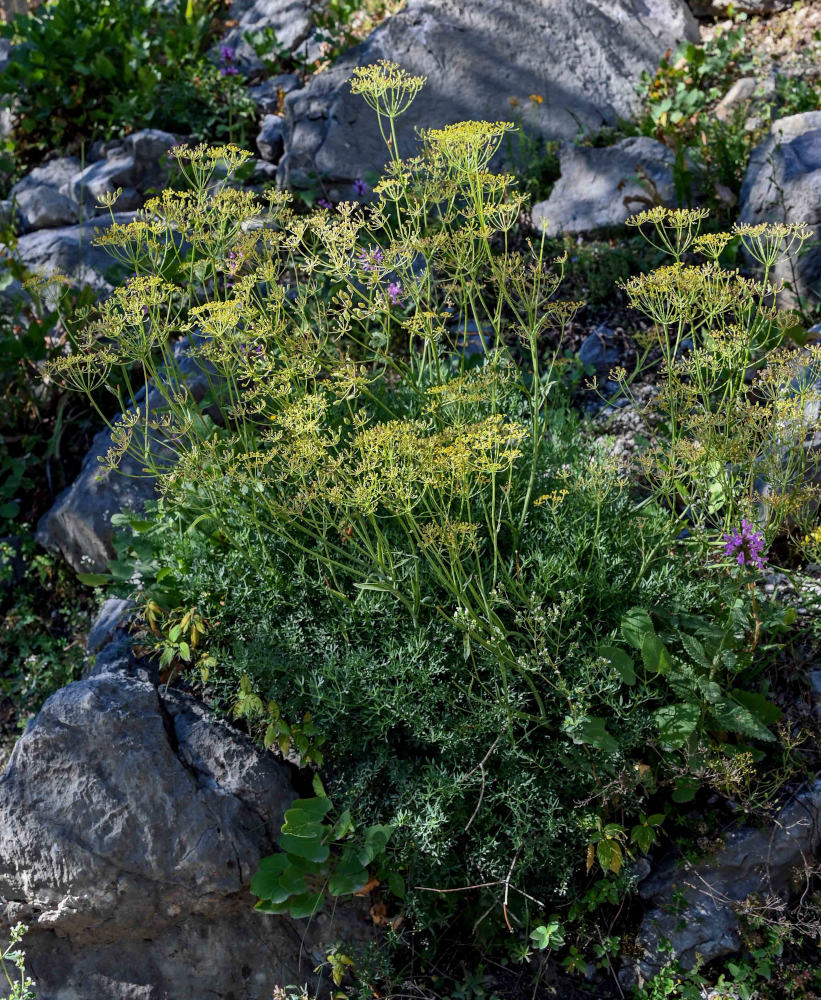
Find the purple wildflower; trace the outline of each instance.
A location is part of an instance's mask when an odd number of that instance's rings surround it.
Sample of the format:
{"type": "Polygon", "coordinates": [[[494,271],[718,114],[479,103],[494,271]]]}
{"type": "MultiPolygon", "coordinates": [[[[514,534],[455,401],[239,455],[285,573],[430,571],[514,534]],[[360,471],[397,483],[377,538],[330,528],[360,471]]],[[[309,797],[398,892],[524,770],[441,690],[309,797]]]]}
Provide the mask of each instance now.
{"type": "Polygon", "coordinates": [[[317,201],[318,208],[319,207],[330,211],[333,207],[332,203],[326,198],[322,198],[317,201]]]}
{"type": "Polygon", "coordinates": [[[374,271],[383,261],[383,254],[381,249],[377,247],[373,250],[369,251],[363,250],[360,254],[358,258],[360,265],[364,271],[374,271]]]}
{"type": "Polygon", "coordinates": [[[397,282],[390,282],[388,288],[388,293],[390,300],[390,304],[393,306],[402,305],[402,285],[397,282]]]}
{"type": "Polygon", "coordinates": [[[353,191],[357,197],[364,197],[370,191],[370,187],[365,180],[361,178],[356,178],[353,183],[353,191]]]}
{"type": "Polygon", "coordinates": [[[244,254],[241,249],[236,251],[230,251],[228,255],[227,264],[229,270],[231,274],[236,274],[244,259],[244,254]]]}
{"type": "Polygon", "coordinates": [[[725,547],[724,551],[726,556],[735,556],[739,566],[752,565],[759,569],[763,569],[767,558],[762,554],[765,543],[763,533],[755,530],[753,525],[744,518],[741,523],[741,528],[723,536],[725,547]]]}
{"type": "Polygon", "coordinates": [[[220,57],[223,64],[220,69],[220,73],[223,77],[228,76],[233,76],[238,75],[239,71],[237,67],[233,64],[235,57],[235,51],[231,46],[222,45],[220,48],[220,57]]]}

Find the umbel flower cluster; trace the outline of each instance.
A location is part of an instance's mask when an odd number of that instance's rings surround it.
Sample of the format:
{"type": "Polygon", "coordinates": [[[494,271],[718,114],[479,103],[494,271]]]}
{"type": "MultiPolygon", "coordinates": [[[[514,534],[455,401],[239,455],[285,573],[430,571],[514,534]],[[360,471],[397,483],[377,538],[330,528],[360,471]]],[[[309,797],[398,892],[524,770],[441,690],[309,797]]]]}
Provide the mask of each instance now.
{"type": "MultiPolygon", "coordinates": [[[[419,606],[420,561],[394,558],[394,533],[428,557],[428,569],[461,606],[471,588],[480,596],[471,625],[491,645],[500,642],[485,596],[510,572],[498,548],[503,535],[516,549],[534,501],[545,495],[537,483],[564,330],[581,304],[556,299],[564,261],[547,262],[542,246],[513,253],[505,245],[522,207],[512,176],[489,171],[510,123],[468,122],[426,131],[422,153],[404,162],[397,155],[393,123],[425,82],[389,63],[357,69],[351,86],[376,110],[388,144],[389,161],[371,204],[342,203],[333,210],[297,215],[286,192],[269,191],[266,205],[231,181],[249,155],[235,147],[180,147],[172,151],[189,186],[154,197],[135,221],[112,224],[98,239],[133,275],[102,307],[74,352],[52,364],[49,375],[89,391],[109,380],[128,388],[105,463],[113,468],[127,452],[135,456],[177,501],[230,521],[252,521],[261,538],[274,537],[322,561],[340,593],[347,579],[384,589],[414,609],[419,606]],[[457,348],[469,324],[481,334],[484,364],[472,369],[457,348]],[[149,413],[136,398],[135,376],[163,396],[163,406],[149,413]],[[208,383],[206,411],[193,395],[181,358],[208,383]],[[446,561],[429,541],[448,542],[446,561]],[[184,353],[174,348],[182,336],[190,341],[184,353]]],[[[736,227],[735,233],[765,269],[761,281],[745,278],[718,263],[731,234],[699,234],[705,211],[655,208],[629,221],[674,262],[626,282],[628,297],[653,323],[639,366],[660,364],[660,390],[645,412],[651,429],[664,413],[669,434],[656,434],[640,461],[648,485],[672,511],[684,504],[690,524],[729,531],[764,511],[769,535],[812,500],[804,441],[812,430],[818,350],[801,357],[780,347],[787,324],[767,277],[779,255],[796,253],[809,234],[803,226],[736,227]],[[694,251],[705,263],[684,263],[694,251]]],[[[515,667],[516,658],[503,640],[496,653],[515,667]]],[[[613,372],[629,396],[632,376],[613,372]]]]}

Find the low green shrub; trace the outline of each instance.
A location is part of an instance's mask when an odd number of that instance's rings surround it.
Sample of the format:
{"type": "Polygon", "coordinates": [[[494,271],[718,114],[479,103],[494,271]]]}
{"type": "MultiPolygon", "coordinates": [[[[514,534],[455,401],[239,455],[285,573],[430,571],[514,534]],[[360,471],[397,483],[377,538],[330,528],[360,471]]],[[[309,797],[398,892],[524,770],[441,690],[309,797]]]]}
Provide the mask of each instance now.
{"type": "MultiPolygon", "coordinates": [[[[645,213],[634,222],[674,263],[628,281],[626,291],[656,324],[639,367],[658,365],[658,414],[649,418],[643,489],[571,410],[564,381],[563,335],[581,303],[558,300],[565,259],[547,260],[544,243],[514,251],[509,242],[523,205],[511,176],[489,173],[488,164],[509,130],[507,123],[467,122],[424,132],[422,152],[406,162],[396,158],[395,121],[424,83],[385,62],[356,71],[353,86],[377,113],[391,156],[373,202],[296,216],[285,193],[270,192],[266,208],[230,180],[247,155],[232,147],[175,150],[191,190],[162,192],[133,223],[112,226],[99,238],[135,276],[109,299],[70,353],[49,363],[50,378],[89,392],[111,382],[122,408],[104,464],[113,469],[127,452],[160,480],[163,499],[145,517],[129,518],[113,576],[140,594],[148,637],[165,668],[196,667],[207,695],[242,719],[266,745],[297,757],[316,780],[286,822],[279,856],[263,863],[255,884],[264,910],[314,913],[323,895],[386,886],[384,924],[412,915],[420,947],[435,951],[442,928],[454,921],[488,942],[506,938],[515,961],[561,947],[569,923],[575,927],[567,968],[579,969],[586,947],[600,968],[612,968],[621,940],[595,922],[633,884],[628,861],[653,847],[682,804],[740,759],[763,768],[779,711],[758,671],[759,659],[791,622],[791,614],[764,601],[757,585],[769,548],[807,496],[798,403],[765,392],[804,357],[781,352],[786,332],[766,285],[723,270],[717,261],[730,236],[698,239],[701,211],[645,213]],[[172,346],[185,333],[210,388],[197,403],[172,346]],[[737,422],[759,405],[784,426],[757,437],[737,422]],[[773,444],[787,464],[766,460],[767,490],[749,478],[762,449],[773,444]],[[136,394],[151,381],[164,405],[146,414],[136,394]],[[751,398],[737,358],[758,375],[762,404],[751,398]],[[471,329],[482,342],[478,355],[463,349],[471,329]],[[692,247],[708,257],[704,265],[684,263],[692,247]]],[[[803,236],[801,228],[766,227],[738,234],[764,253],[782,253],[803,236]]]]}
{"type": "Polygon", "coordinates": [[[81,141],[110,138],[136,127],[153,127],[220,140],[242,136],[236,121],[244,114],[251,120],[255,113],[253,102],[246,96],[240,76],[222,73],[207,59],[207,51],[214,40],[217,5],[211,0],[178,0],[170,5],[154,0],[56,0],[15,18],[2,27],[2,34],[13,42],[9,61],[0,76],[0,93],[14,114],[14,155],[24,164],[33,163],[52,150],[79,146],[81,141]]]}
{"type": "Polygon", "coordinates": [[[812,51],[808,50],[805,64],[800,71],[782,72],[774,62],[775,93],[772,99],[755,101],[752,109],[745,101],[720,118],[712,112],[738,78],[751,77],[763,80],[768,74],[760,65],[761,55],[755,51],[745,26],[746,15],[740,14],[731,27],[717,30],[711,39],[703,43],[683,42],[674,54],[665,57],[654,74],[643,73],[641,86],[644,108],[633,128],[646,135],[654,136],[677,151],[676,182],[689,204],[698,188],[724,214],[740,190],[751,152],[775,119],[817,109],[821,106],[821,83],[812,51]]]}

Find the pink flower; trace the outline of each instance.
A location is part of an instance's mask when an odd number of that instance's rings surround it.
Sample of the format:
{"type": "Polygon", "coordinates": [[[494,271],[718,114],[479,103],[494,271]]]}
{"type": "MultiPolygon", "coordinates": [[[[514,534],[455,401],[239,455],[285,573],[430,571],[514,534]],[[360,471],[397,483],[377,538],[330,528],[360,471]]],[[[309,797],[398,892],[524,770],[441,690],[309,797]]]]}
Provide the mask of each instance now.
{"type": "Polygon", "coordinates": [[[402,285],[397,282],[391,282],[388,287],[388,293],[391,306],[402,306],[402,285]]]}

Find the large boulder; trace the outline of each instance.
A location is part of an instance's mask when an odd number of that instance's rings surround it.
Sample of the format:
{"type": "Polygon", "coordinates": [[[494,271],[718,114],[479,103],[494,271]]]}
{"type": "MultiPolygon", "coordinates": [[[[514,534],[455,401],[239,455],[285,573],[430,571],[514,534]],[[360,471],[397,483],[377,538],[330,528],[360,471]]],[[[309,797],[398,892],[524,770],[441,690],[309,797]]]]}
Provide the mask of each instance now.
{"type": "Polygon", "coordinates": [[[551,237],[567,233],[573,234],[622,225],[628,217],[659,202],[670,205],[675,202],[674,167],[675,155],[668,147],[649,137],[626,138],[606,148],[565,145],[560,152],[560,177],[554,186],[548,199],[532,206],[533,225],[551,237]]]}
{"type": "Polygon", "coordinates": [[[533,93],[543,98],[528,113],[528,129],[545,137],[570,139],[580,129],[593,130],[636,112],[639,101],[636,86],[643,70],[654,71],[664,53],[684,39],[698,39],[698,27],[684,0],[411,0],[403,11],[388,19],[334,66],[286,98],[286,154],[281,164],[280,181],[299,187],[312,185],[317,174],[334,181],[350,181],[384,165],[386,152],[375,115],[358,96],[351,95],[348,80],[354,67],[387,59],[428,78],[427,85],[398,125],[398,145],[401,156],[413,152],[416,127],[437,127],[467,119],[510,120],[514,113],[510,99],[525,100],[533,93]]]}
{"type": "Polygon", "coordinates": [[[636,940],[640,956],[622,971],[623,983],[652,978],[666,962],[677,960],[685,970],[694,966],[699,955],[707,962],[737,952],[742,945],[737,914],[737,907],[753,894],[772,900],[784,899],[789,895],[791,879],[798,874],[797,885],[803,885],[801,870],[811,863],[821,843],[821,779],[812,786],[796,794],[769,826],[763,829],[742,828],[728,834],[723,848],[709,861],[699,865],[680,867],[671,859],[640,885],[639,893],[651,906],[644,918],[636,940]]]}
{"type": "Polygon", "coordinates": [[[771,276],[776,281],[788,281],[796,294],[818,299],[821,292],[821,248],[818,244],[821,231],[821,112],[809,112],[784,118],[776,122],[765,139],[753,150],[741,189],[739,216],[741,222],[754,224],[780,221],[792,223],[806,222],[815,232],[806,252],[778,265],[771,276]]]}
{"type": "MultiPolygon", "coordinates": [[[[272,853],[285,810],[295,797],[290,766],[251,742],[188,695],[157,687],[147,668],[120,641],[99,651],[91,675],[58,691],[45,704],[17,744],[0,782],[0,930],[21,920],[30,926],[24,946],[39,1000],[244,1000],[271,996],[274,986],[309,981],[326,936],[341,930],[323,915],[311,924],[255,913],[248,887],[260,858],[272,853]]],[[[348,914],[345,933],[366,934],[364,921],[348,914]]]]}
{"type": "MultiPolygon", "coordinates": [[[[117,269],[115,262],[105,248],[92,245],[98,231],[107,228],[111,223],[111,215],[100,215],[89,219],[78,225],[35,231],[20,237],[15,248],[15,256],[29,271],[45,275],[59,273],[68,276],[77,286],[88,286],[101,296],[112,292],[113,284],[109,277],[112,271],[117,269]]],[[[127,223],[135,217],[133,213],[116,213],[115,222],[127,223]]]]}

